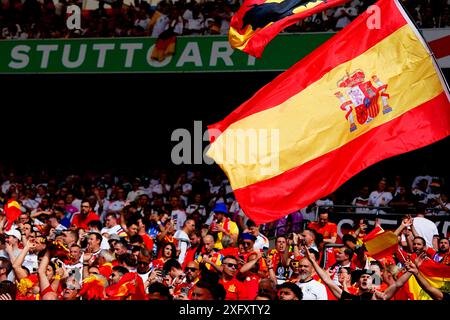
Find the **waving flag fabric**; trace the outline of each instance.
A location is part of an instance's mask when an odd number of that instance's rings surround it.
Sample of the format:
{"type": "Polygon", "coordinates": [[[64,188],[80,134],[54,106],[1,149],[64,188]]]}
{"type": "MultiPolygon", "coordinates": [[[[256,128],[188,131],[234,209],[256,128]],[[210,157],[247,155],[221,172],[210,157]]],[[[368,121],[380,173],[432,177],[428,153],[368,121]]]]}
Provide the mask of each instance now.
{"type": "Polygon", "coordinates": [[[429,49],[397,0],[380,0],[377,4],[382,19],[379,28],[369,28],[374,19],[368,11],[364,13],[324,44],[260,90],[256,94],[223,120],[208,127],[211,143],[207,154],[216,161],[226,173],[239,203],[246,214],[257,223],[269,222],[300,209],[329,194],[353,176],[378,161],[425,146],[444,138],[450,134],[450,111],[449,92],[429,49]]]}
{"type": "Polygon", "coordinates": [[[6,204],[4,208],[4,210],[8,223],[8,224],[5,230],[8,231],[10,230],[13,224],[18,218],[22,212],[21,210],[21,206],[20,205],[16,200],[10,199],[6,204]]]}
{"type": "Polygon", "coordinates": [[[325,10],[328,8],[341,5],[350,0],[245,0],[230,22],[229,39],[231,46],[258,58],[261,57],[263,51],[266,45],[278,34],[287,27],[294,24],[307,17],[325,10]]]}
{"type": "MultiPolygon", "coordinates": [[[[444,264],[438,263],[430,259],[426,259],[422,264],[419,269],[424,278],[433,286],[439,289],[444,292],[450,292],[450,266],[444,264]]],[[[431,300],[431,298],[420,286],[415,278],[411,277],[408,282],[409,289],[413,296],[414,296],[414,300],[431,300]]]]}
{"type": "Polygon", "coordinates": [[[391,231],[384,231],[380,226],[376,226],[369,234],[364,237],[364,244],[370,256],[376,259],[380,259],[387,256],[391,255],[398,250],[398,237],[391,231]]]}

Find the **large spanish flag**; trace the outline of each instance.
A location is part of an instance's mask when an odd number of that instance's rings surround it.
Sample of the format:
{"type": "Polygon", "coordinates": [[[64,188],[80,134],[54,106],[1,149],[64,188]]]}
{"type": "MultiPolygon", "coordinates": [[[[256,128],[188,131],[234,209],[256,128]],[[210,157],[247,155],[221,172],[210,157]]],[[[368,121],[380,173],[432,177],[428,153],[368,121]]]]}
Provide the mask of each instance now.
{"type": "Polygon", "coordinates": [[[287,27],[294,24],[307,17],[323,11],[331,7],[342,5],[351,0],[245,0],[231,20],[229,32],[229,41],[232,47],[243,51],[253,56],[260,58],[265,47],[274,37],[287,27]]]}
{"type": "MultiPolygon", "coordinates": [[[[427,281],[434,287],[439,289],[444,292],[450,292],[450,267],[444,264],[438,263],[430,259],[426,259],[422,264],[419,269],[420,272],[427,281]]],[[[430,300],[432,299],[420,286],[417,281],[414,277],[409,277],[408,284],[409,290],[412,294],[414,296],[414,300],[430,300]]]]}
{"type": "Polygon", "coordinates": [[[211,144],[207,154],[216,161],[227,174],[237,198],[244,212],[257,223],[269,222],[299,209],[332,192],[354,175],[378,161],[425,146],[448,136],[450,132],[450,96],[440,72],[426,44],[397,0],[382,0],[377,3],[382,19],[379,28],[370,28],[374,18],[367,11],[324,44],[260,90],[223,120],[209,127],[211,144]]]}

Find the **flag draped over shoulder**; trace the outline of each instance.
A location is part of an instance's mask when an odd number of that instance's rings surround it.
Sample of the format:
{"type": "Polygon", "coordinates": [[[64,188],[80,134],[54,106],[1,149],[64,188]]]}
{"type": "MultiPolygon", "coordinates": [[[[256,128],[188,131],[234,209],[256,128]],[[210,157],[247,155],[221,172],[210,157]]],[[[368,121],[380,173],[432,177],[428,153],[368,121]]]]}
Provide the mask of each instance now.
{"type": "Polygon", "coordinates": [[[377,4],[382,19],[379,28],[369,28],[374,19],[369,12],[363,13],[345,28],[320,47],[261,89],[251,98],[221,121],[208,127],[211,144],[207,153],[226,173],[239,203],[246,215],[259,224],[269,222],[296,211],[331,193],[353,176],[369,166],[384,159],[423,147],[446,137],[450,134],[450,109],[449,94],[440,72],[425,43],[397,0],[380,0],[377,4]]]}
{"type": "Polygon", "coordinates": [[[391,231],[384,231],[381,227],[377,226],[374,230],[364,237],[364,244],[366,248],[369,255],[375,259],[380,259],[387,256],[392,254],[397,251],[398,247],[398,237],[391,231]]]}
{"type": "Polygon", "coordinates": [[[15,200],[11,199],[6,204],[4,208],[4,210],[8,224],[5,230],[8,231],[10,230],[13,224],[18,218],[22,212],[20,204],[15,200]]]}
{"type": "Polygon", "coordinates": [[[230,22],[229,39],[231,46],[258,58],[261,57],[263,51],[266,45],[278,34],[287,27],[294,24],[303,19],[316,13],[323,11],[328,8],[341,5],[350,0],[249,0],[245,0],[230,22]]]}
{"type": "MultiPolygon", "coordinates": [[[[427,281],[434,287],[439,289],[443,292],[450,292],[450,266],[440,263],[438,263],[430,259],[426,259],[422,264],[419,269],[420,272],[427,281]]],[[[414,276],[409,278],[408,284],[409,290],[412,294],[414,296],[414,300],[430,300],[432,299],[420,286],[414,276]]]]}

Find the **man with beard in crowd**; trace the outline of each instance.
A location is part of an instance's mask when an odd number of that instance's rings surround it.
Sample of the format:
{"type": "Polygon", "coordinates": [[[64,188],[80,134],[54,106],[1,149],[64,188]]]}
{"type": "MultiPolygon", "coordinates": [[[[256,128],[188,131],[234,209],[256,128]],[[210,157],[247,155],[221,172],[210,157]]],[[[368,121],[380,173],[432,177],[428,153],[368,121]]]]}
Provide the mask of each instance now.
{"type": "Polygon", "coordinates": [[[298,263],[299,281],[295,283],[302,289],[303,296],[303,300],[327,300],[327,293],[325,285],[314,279],[313,278],[314,273],[314,269],[310,261],[306,258],[302,258],[298,263]]]}

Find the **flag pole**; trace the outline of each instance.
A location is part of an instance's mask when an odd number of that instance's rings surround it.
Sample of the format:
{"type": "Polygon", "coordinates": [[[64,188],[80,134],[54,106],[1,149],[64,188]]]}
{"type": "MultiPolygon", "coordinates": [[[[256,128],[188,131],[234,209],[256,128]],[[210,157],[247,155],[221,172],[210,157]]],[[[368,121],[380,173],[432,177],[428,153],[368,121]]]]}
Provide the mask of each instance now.
{"type": "Polygon", "coordinates": [[[438,64],[436,57],[434,53],[423,35],[422,31],[418,27],[408,12],[399,0],[394,0],[396,4],[403,16],[407,21],[407,23],[413,26],[413,30],[421,41],[424,46],[427,50],[431,57],[434,65],[438,72],[438,75],[442,83],[448,99],[450,100],[450,88],[448,83],[443,74],[441,69],[438,64]]]}

